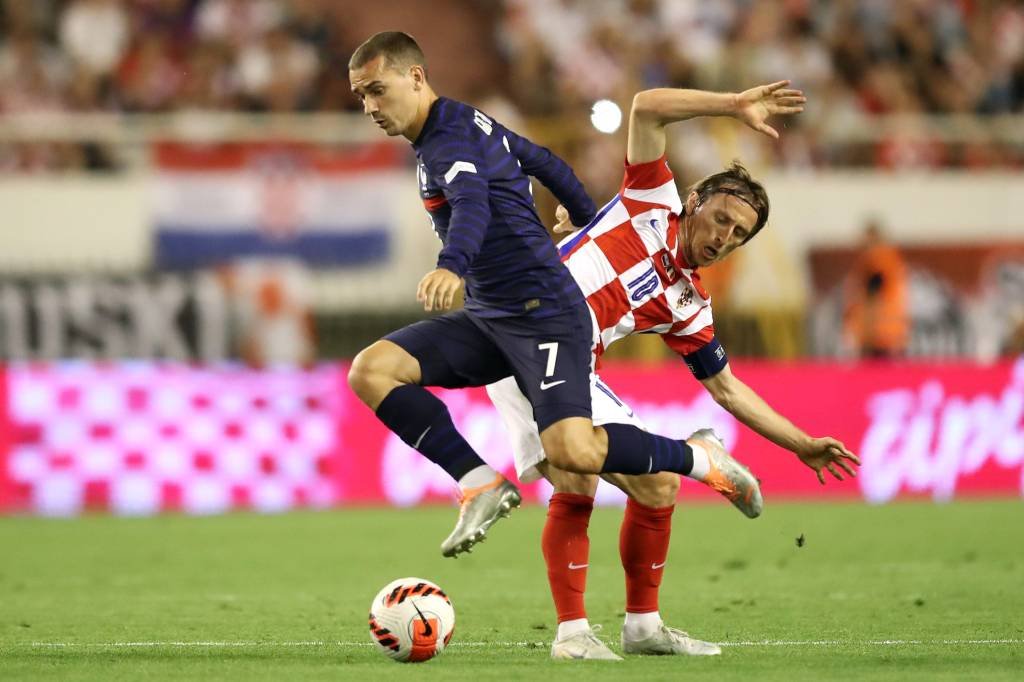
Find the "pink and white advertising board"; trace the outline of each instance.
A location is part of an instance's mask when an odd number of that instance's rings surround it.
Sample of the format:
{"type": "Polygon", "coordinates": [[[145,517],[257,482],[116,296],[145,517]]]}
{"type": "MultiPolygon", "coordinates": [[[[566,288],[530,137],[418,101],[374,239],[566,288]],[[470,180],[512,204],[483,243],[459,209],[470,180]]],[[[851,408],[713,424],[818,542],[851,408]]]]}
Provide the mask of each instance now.
{"type": "MultiPolygon", "coordinates": [[[[101,363],[80,361],[0,366],[0,511],[69,516],[89,510],[138,515],[169,511],[216,513],[237,509],[280,511],[294,508],[384,504],[404,506],[452,499],[453,487],[445,473],[389,433],[347,388],[344,363],[324,364],[308,369],[251,369],[235,365],[203,366],[148,362],[101,363]]],[[[813,434],[837,436],[860,455],[864,463],[858,480],[820,486],[813,474],[787,452],[761,439],[714,403],[681,363],[607,366],[601,376],[655,432],[681,438],[700,427],[713,426],[736,454],[760,477],[767,501],[786,499],[862,499],[879,504],[899,497],[924,496],[939,501],[978,495],[1020,496],[1024,491],[1024,361],[981,366],[967,363],[883,363],[873,364],[733,362],[734,372],[781,412],[813,434]]],[[[512,476],[512,458],[501,422],[482,389],[440,392],[461,431],[490,463],[512,476]]],[[[715,495],[696,483],[685,482],[682,498],[714,500],[715,495]]],[[[544,483],[524,487],[527,499],[544,501],[551,492],[544,483]]],[[[622,503],[619,491],[602,485],[599,503],[622,503]]]]}

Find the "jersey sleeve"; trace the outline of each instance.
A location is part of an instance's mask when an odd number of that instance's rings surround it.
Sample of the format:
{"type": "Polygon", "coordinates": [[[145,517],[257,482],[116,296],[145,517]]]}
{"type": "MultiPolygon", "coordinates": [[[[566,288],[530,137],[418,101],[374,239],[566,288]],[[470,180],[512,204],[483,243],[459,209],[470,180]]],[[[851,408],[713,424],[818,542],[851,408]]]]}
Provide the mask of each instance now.
{"type": "Polygon", "coordinates": [[[537,178],[559,201],[568,210],[572,224],[581,227],[588,224],[596,215],[596,206],[581,182],[567,163],[548,149],[510,131],[506,131],[505,135],[510,151],[519,161],[523,170],[526,174],[537,178]]]}
{"type": "Polygon", "coordinates": [[[464,276],[481,248],[491,217],[487,168],[481,145],[477,144],[472,134],[466,135],[453,128],[441,135],[432,143],[429,152],[424,155],[428,171],[437,178],[441,188],[451,208],[451,214],[446,242],[438,257],[437,267],[446,269],[460,276],[464,276]]]}
{"type": "Polygon", "coordinates": [[[665,154],[658,159],[649,162],[637,164],[630,164],[626,163],[623,181],[620,191],[621,195],[627,198],[648,203],[663,205],[673,213],[682,214],[682,204],[673,174],[667,162],[665,154]]]}

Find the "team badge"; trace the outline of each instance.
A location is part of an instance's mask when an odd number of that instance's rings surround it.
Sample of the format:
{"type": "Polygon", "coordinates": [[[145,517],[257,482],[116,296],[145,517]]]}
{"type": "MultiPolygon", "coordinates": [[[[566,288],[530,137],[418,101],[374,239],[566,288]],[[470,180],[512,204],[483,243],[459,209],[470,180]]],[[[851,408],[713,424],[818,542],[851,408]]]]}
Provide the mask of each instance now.
{"type": "Polygon", "coordinates": [[[679,298],[676,305],[679,308],[684,308],[688,306],[692,303],[693,299],[693,291],[691,287],[687,286],[682,293],[679,298]]]}

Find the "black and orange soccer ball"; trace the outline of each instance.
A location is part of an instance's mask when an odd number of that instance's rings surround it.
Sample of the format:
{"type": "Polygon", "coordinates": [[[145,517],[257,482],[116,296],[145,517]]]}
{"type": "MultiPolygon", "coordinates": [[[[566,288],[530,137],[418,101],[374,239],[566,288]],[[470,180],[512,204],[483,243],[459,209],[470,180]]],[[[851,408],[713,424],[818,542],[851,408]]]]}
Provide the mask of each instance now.
{"type": "Polygon", "coordinates": [[[397,662],[420,662],[428,660],[441,653],[450,641],[454,630],[455,614],[451,601],[442,589],[430,581],[410,576],[393,581],[380,590],[372,602],[369,615],[370,636],[380,651],[397,662]]]}

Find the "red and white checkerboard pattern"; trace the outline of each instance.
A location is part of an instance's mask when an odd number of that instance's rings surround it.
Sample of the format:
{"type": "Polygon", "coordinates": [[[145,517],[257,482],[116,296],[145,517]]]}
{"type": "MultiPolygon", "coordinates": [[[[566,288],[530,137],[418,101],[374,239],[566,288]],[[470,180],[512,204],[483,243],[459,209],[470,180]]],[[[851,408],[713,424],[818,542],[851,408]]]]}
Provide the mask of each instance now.
{"type": "Polygon", "coordinates": [[[612,343],[633,333],[644,332],[658,333],[674,351],[686,355],[707,344],[714,336],[710,297],[700,284],[699,276],[678,254],[677,233],[683,206],[671,171],[663,157],[657,161],[627,166],[621,192],[591,227],[563,242],[562,246],[572,245],[563,259],[586,296],[594,323],[594,348],[598,357],[612,343]]]}
{"type": "Polygon", "coordinates": [[[299,506],[326,506],[336,501],[330,466],[337,444],[338,369],[334,366],[305,370],[282,369],[259,371],[232,366],[202,368],[147,362],[107,364],[82,361],[51,364],[15,364],[7,367],[10,450],[7,454],[6,476],[17,506],[45,515],[71,515],[90,508],[124,514],[148,514],[175,509],[190,513],[215,513],[237,508],[277,511],[299,506]]]}

